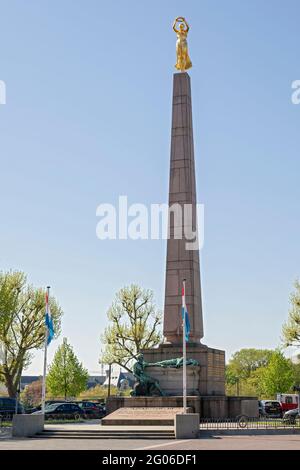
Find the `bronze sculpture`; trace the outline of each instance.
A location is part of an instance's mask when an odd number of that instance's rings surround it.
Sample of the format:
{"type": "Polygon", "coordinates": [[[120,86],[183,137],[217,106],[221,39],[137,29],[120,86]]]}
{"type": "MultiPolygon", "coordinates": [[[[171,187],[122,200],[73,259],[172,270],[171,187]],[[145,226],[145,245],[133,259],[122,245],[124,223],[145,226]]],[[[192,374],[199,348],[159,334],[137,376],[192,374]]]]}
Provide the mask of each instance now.
{"type": "MultiPolygon", "coordinates": [[[[183,366],[183,356],[179,358],[161,361],[154,363],[149,363],[145,366],[147,367],[151,366],[153,367],[157,367],[168,368],[166,367],[175,368],[179,368],[183,366]]],[[[199,362],[193,359],[187,359],[186,361],[186,365],[189,366],[189,365],[198,366],[199,362]]]]}
{"type": "MultiPolygon", "coordinates": [[[[161,388],[158,380],[148,375],[145,369],[148,367],[179,368],[183,366],[183,357],[180,358],[156,362],[157,363],[149,363],[145,362],[142,353],[137,357],[137,361],[133,367],[133,373],[137,381],[131,394],[133,396],[164,396],[165,394],[161,388]]],[[[186,364],[188,367],[189,365],[198,366],[199,365],[198,361],[191,359],[187,359],[186,364]]]]}
{"type": "Polygon", "coordinates": [[[148,364],[145,362],[142,353],[137,357],[137,361],[133,367],[133,373],[137,381],[134,385],[134,389],[131,393],[131,396],[163,396],[164,394],[159,385],[158,381],[145,373],[145,368],[148,364]]]}

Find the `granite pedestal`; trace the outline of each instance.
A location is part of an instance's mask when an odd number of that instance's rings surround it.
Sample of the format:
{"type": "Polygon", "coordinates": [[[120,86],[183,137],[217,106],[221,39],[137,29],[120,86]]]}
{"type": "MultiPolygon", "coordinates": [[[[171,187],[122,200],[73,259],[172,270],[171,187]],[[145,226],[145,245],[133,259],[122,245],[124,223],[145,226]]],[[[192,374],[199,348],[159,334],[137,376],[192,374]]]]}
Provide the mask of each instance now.
{"type": "MultiPolygon", "coordinates": [[[[175,396],[179,394],[182,389],[183,381],[182,368],[173,368],[151,367],[147,367],[146,372],[148,374],[152,377],[155,377],[159,382],[161,388],[167,396],[175,396]]],[[[200,387],[200,382],[201,370],[200,366],[187,366],[187,395],[199,395],[198,391],[200,387]]]]}
{"type": "MultiPolygon", "coordinates": [[[[228,397],[224,396],[187,396],[187,403],[188,409],[193,413],[197,413],[200,418],[208,418],[217,419],[230,418],[235,419],[241,415],[245,415],[254,418],[258,417],[258,402],[256,397],[228,397]]],[[[126,397],[110,396],[107,400],[106,406],[108,415],[120,408],[141,408],[147,422],[147,409],[152,410],[155,408],[159,409],[164,408],[182,408],[183,404],[183,396],[153,397],[126,397]]]]}
{"type": "MultiPolygon", "coordinates": [[[[199,361],[200,367],[191,366],[187,366],[188,388],[188,395],[194,395],[207,396],[211,395],[220,396],[225,395],[225,352],[220,350],[210,348],[204,345],[193,343],[187,343],[187,359],[193,359],[199,361]]],[[[158,379],[163,390],[170,395],[182,395],[182,368],[178,369],[169,368],[168,370],[157,367],[145,368],[148,374],[158,379]]],[[[168,344],[162,344],[157,348],[143,350],[144,360],[151,363],[182,357],[182,345],[168,344]]]]}

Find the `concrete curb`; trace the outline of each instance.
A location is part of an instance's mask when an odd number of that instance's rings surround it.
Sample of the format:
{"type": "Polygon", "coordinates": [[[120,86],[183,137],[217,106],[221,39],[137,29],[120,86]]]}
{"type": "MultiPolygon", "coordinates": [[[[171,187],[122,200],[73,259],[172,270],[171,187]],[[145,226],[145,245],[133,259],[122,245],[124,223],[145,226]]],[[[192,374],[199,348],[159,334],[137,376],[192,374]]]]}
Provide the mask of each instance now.
{"type": "Polygon", "coordinates": [[[213,430],[215,429],[209,430],[199,430],[199,437],[210,437],[222,435],[225,436],[244,436],[267,435],[287,435],[300,434],[300,429],[295,429],[289,428],[291,429],[235,429],[213,430]]]}

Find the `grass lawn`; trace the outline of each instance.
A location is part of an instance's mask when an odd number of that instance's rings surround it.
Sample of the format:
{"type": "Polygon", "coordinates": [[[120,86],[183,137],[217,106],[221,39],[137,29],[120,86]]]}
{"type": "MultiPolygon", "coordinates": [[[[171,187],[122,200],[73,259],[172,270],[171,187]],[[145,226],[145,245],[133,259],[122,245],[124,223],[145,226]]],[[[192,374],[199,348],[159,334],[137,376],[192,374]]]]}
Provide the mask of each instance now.
{"type": "Polygon", "coordinates": [[[60,419],[62,420],[56,419],[46,419],[45,422],[45,424],[72,424],[83,423],[87,421],[83,419],[60,419]]]}

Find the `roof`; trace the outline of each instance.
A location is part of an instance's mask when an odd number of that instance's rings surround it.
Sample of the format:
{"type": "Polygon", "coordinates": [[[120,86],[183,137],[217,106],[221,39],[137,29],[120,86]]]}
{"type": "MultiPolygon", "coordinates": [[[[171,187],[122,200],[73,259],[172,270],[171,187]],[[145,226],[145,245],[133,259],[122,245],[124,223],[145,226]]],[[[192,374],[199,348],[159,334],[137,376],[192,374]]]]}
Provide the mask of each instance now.
{"type": "Polygon", "coordinates": [[[89,389],[94,387],[97,385],[103,385],[105,381],[106,377],[107,376],[101,375],[97,376],[89,376],[87,384],[87,388],[89,389]]]}
{"type": "MultiPolygon", "coordinates": [[[[111,378],[111,385],[117,387],[121,386],[120,385],[121,380],[122,380],[126,379],[131,387],[135,383],[135,379],[132,373],[128,372],[120,371],[122,370],[114,371],[112,369],[111,378]]],[[[107,374],[107,376],[104,383],[105,386],[108,386],[109,382],[109,377],[107,374]]]]}
{"type": "Polygon", "coordinates": [[[43,377],[39,376],[22,376],[21,379],[21,384],[25,385],[30,384],[35,381],[39,380],[43,377]]]}
{"type": "MultiPolygon", "coordinates": [[[[94,375],[88,377],[87,385],[87,389],[93,388],[97,385],[103,385],[104,382],[106,378],[106,376],[102,375],[94,375]]],[[[43,377],[39,376],[25,376],[25,375],[21,377],[21,388],[22,390],[28,385],[32,383],[41,379],[43,377]]]]}

